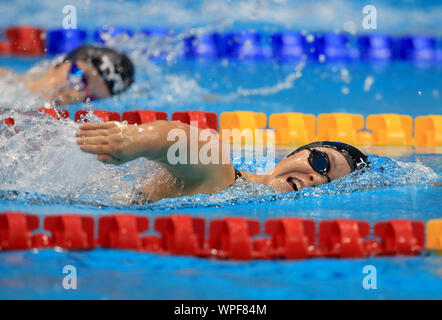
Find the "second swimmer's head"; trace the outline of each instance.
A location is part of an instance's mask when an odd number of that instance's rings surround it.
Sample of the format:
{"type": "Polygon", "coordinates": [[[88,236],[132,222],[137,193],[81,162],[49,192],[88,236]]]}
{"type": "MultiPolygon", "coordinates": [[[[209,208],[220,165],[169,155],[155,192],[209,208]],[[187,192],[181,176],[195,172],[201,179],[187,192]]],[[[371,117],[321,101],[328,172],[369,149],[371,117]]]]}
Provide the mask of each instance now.
{"type": "Polygon", "coordinates": [[[92,100],[101,99],[122,93],[129,88],[134,81],[134,77],[135,69],[133,63],[127,55],[110,48],[101,47],[89,45],[84,45],[79,47],[64,57],[63,61],[55,66],[49,69],[46,76],[46,87],[43,86],[44,96],[55,102],[57,105],[61,105],[82,102],[89,98],[92,100]]]}
{"type": "Polygon", "coordinates": [[[353,171],[360,170],[366,167],[370,164],[366,155],[358,149],[350,145],[344,143],[331,141],[320,141],[311,143],[296,149],[285,157],[270,171],[269,175],[268,184],[282,192],[298,191],[308,187],[312,187],[327,183],[346,175],[353,171]]]}

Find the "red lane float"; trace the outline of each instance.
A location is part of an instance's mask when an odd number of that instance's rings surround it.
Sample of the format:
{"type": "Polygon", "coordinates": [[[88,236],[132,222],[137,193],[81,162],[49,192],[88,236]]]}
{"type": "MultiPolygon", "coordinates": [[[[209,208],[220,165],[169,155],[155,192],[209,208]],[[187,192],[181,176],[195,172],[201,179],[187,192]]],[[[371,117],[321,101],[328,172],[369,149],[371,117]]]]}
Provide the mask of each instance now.
{"type": "Polygon", "coordinates": [[[363,244],[363,238],[368,236],[370,232],[370,227],[368,222],[349,219],[337,219],[339,220],[325,221],[321,221],[319,232],[319,242],[318,244],[319,254],[325,256],[335,256],[345,258],[365,257],[365,252],[363,244]]]}
{"type": "Polygon", "coordinates": [[[196,121],[198,125],[198,128],[203,129],[212,129],[218,132],[218,118],[217,114],[213,112],[195,111],[185,111],[183,112],[174,112],[171,117],[172,121],[180,121],[189,125],[193,122],[196,121]]]}
{"type": "Polygon", "coordinates": [[[260,229],[259,221],[240,217],[231,217],[233,218],[215,219],[210,222],[209,237],[209,246],[212,250],[215,249],[216,251],[213,255],[219,258],[225,258],[239,260],[250,260],[252,257],[252,253],[253,247],[251,237],[256,235],[259,233],[260,229]]]}
{"type": "Polygon", "coordinates": [[[277,254],[275,253],[274,242],[272,242],[272,239],[266,238],[258,238],[253,241],[253,248],[252,257],[255,259],[273,259],[278,258],[277,254]]]}
{"type": "Polygon", "coordinates": [[[62,109],[44,108],[38,108],[39,111],[52,116],[53,117],[58,120],[61,118],[69,118],[70,116],[70,114],[68,110],[62,109]]]}
{"type": "Polygon", "coordinates": [[[51,245],[64,248],[77,250],[82,249],[91,249],[95,247],[94,232],[94,218],[90,217],[75,215],[60,215],[58,216],[47,216],[44,220],[44,229],[50,231],[52,235],[50,242],[51,245]]]}
{"type": "Polygon", "coordinates": [[[384,222],[377,222],[374,226],[374,236],[382,239],[381,246],[381,250],[380,254],[387,255],[413,255],[418,254],[424,249],[425,237],[425,228],[424,223],[402,219],[392,220],[384,222]]]}
{"type": "Polygon", "coordinates": [[[98,234],[98,238],[97,242],[100,246],[106,248],[123,249],[144,250],[143,241],[141,237],[141,233],[147,231],[149,228],[149,219],[146,217],[124,214],[119,214],[117,215],[99,217],[98,234]]]}
{"type": "Polygon", "coordinates": [[[29,249],[34,247],[31,234],[32,231],[38,229],[39,225],[39,220],[38,216],[14,212],[7,212],[0,215],[0,250],[10,250],[29,249]]]}
{"type": "MultiPolygon", "coordinates": [[[[43,29],[36,28],[28,26],[20,26],[16,27],[11,27],[6,30],[7,43],[9,43],[9,53],[20,55],[33,55],[40,56],[45,54],[45,33],[43,29]]],[[[4,44],[3,47],[8,47],[8,45],[4,44]]]]}
{"type": "MultiPolygon", "coordinates": [[[[290,217],[266,220],[264,233],[271,238],[252,238],[260,233],[260,224],[258,220],[236,217],[210,220],[208,240],[205,236],[205,218],[182,215],[155,218],[154,228],[161,236],[141,234],[149,230],[149,221],[147,217],[123,214],[103,216],[98,219],[98,238],[94,240],[94,218],[89,216],[67,215],[47,216],[44,220],[44,229],[51,233],[50,238],[45,234],[31,234],[39,228],[39,216],[21,213],[7,212],[0,215],[0,250],[11,250],[52,247],[56,246],[72,250],[80,250],[91,249],[98,245],[104,248],[127,249],[149,252],[239,260],[262,259],[302,259],[319,257],[355,258],[384,255],[415,255],[424,250],[425,231],[423,222],[404,220],[392,220],[375,223],[373,236],[381,239],[366,238],[371,234],[368,222],[349,219],[341,219],[321,221],[319,227],[319,238],[316,244],[315,221],[311,219],[295,218],[290,217]]],[[[433,229],[431,237],[441,237],[433,229]]]]}
{"type": "MultiPolygon", "coordinates": [[[[103,110],[94,110],[93,113],[95,115],[102,119],[104,122],[115,121],[121,121],[121,116],[119,112],[115,112],[103,110]]],[[[77,122],[82,121],[82,119],[88,112],[87,110],[78,110],[75,114],[75,122],[77,122]]],[[[87,119],[84,119],[83,121],[87,123],[87,119]]]]}
{"type": "Polygon", "coordinates": [[[157,120],[168,120],[168,116],[166,112],[149,110],[137,110],[133,111],[127,111],[123,112],[122,117],[122,121],[127,121],[128,124],[136,124],[140,125],[144,123],[151,122],[157,120]]]}
{"type": "Polygon", "coordinates": [[[315,221],[311,219],[291,218],[281,218],[277,219],[271,219],[266,221],[265,226],[265,233],[272,236],[272,250],[267,251],[273,259],[275,257],[289,259],[304,259],[312,255],[315,248],[315,221]]]}
{"type": "Polygon", "coordinates": [[[164,253],[163,242],[163,241],[160,237],[153,235],[146,235],[146,236],[142,238],[142,242],[143,250],[147,252],[162,253],[164,253]]]}
{"type": "Polygon", "coordinates": [[[161,239],[162,249],[164,251],[172,254],[189,255],[207,255],[204,249],[205,221],[203,218],[199,218],[182,215],[173,215],[175,216],[163,217],[159,217],[155,219],[154,229],[162,235],[161,239]]]}
{"type": "Polygon", "coordinates": [[[10,42],[6,41],[1,41],[0,44],[0,54],[7,55],[8,55],[12,53],[12,50],[10,42]]]}

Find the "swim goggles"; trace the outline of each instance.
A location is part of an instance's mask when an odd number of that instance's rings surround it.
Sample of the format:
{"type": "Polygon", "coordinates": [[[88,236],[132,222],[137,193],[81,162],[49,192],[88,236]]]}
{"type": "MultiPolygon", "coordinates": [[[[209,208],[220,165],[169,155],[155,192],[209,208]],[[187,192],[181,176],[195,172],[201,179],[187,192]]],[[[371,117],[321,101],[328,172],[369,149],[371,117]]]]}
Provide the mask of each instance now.
{"type": "Polygon", "coordinates": [[[68,79],[70,84],[73,89],[79,91],[83,90],[91,101],[95,100],[94,96],[92,95],[90,90],[88,86],[87,79],[84,74],[84,71],[79,68],[74,62],[71,62],[71,67],[68,74],[68,79]]]}
{"type": "MultiPolygon", "coordinates": [[[[310,151],[310,153],[308,159],[309,163],[313,170],[317,172],[326,177],[328,182],[332,181],[328,175],[328,173],[330,169],[330,161],[328,155],[324,152],[320,151],[316,149],[306,148],[306,149],[310,151]]],[[[291,154],[287,155],[287,157],[288,157],[298,152],[292,152],[291,154]]]]}

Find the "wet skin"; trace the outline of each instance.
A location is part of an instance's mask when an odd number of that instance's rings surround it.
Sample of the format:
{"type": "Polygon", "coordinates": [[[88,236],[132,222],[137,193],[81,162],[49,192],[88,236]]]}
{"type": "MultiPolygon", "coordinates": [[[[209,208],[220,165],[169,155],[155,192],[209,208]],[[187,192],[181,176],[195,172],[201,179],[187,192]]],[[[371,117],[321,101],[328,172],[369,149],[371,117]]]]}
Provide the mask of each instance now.
{"type": "MultiPolygon", "coordinates": [[[[34,81],[31,81],[26,84],[31,92],[38,94],[42,97],[47,99],[54,103],[57,106],[65,105],[82,102],[86,101],[87,95],[83,89],[77,90],[71,86],[68,80],[68,75],[71,68],[71,62],[67,62],[58,66],[54,66],[48,69],[42,77],[34,81]]],[[[78,68],[82,70],[87,80],[88,87],[92,96],[97,99],[101,99],[109,97],[110,93],[104,81],[100,76],[95,67],[83,61],[76,61],[78,68]]]]}
{"type": "MultiPolygon", "coordinates": [[[[205,163],[172,165],[167,161],[167,151],[175,141],[168,141],[167,136],[171,129],[181,129],[188,133],[189,125],[176,121],[156,121],[137,126],[116,122],[111,122],[92,124],[83,124],[77,132],[77,143],[82,151],[97,155],[97,160],[107,163],[117,165],[142,157],[156,162],[164,168],[145,187],[142,191],[147,200],[157,201],[167,197],[189,196],[199,193],[211,194],[227,188],[235,182],[235,176],[232,163],[206,164],[205,163]]],[[[303,150],[287,158],[283,158],[275,167],[265,174],[256,174],[248,172],[241,172],[244,178],[254,183],[270,185],[280,192],[293,192],[327,183],[327,178],[313,169],[308,161],[309,151],[303,150]]],[[[330,162],[330,169],[328,173],[331,180],[337,179],[351,172],[345,157],[334,149],[318,147],[317,150],[324,152],[328,155],[330,162]]],[[[213,135],[214,142],[222,148],[222,143],[213,135]]],[[[205,144],[201,143],[199,149],[205,144]]]]}
{"type": "MultiPolygon", "coordinates": [[[[326,177],[320,173],[316,172],[311,166],[308,160],[310,154],[309,150],[303,150],[287,158],[283,158],[277,165],[264,175],[259,175],[244,173],[246,178],[254,182],[270,185],[280,192],[285,192],[298,191],[305,188],[313,187],[324,184],[328,182],[326,177]]],[[[314,148],[327,154],[330,161],[330,168],[328,175],[332,181],[346,175],[351,172],[350,166],[343,155],[334,149],[319,147],[314,148]]]]}

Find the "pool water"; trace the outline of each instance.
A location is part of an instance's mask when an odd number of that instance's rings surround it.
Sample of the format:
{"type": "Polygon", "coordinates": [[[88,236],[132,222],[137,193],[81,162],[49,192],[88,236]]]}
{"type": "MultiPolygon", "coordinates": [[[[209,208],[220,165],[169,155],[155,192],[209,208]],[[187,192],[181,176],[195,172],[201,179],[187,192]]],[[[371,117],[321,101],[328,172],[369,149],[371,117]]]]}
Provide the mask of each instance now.
{"type": "MultiPolygon", "coordinates": [[[[271,190],[249,185],[212,196],[199,195],[182,199],[168,199],[146,206],[128,206],[114,200],[114,195],[127,192],[129,184],[139,184],[156,168],[140,161],[117,168],[103,165],[76,149],[73,134],[77,126],[70,121],[57,121],[45,116],[26,117],[17,116],[24,131],[30,133],[19,140],[0,131],[0,211],[19,211],[43,216],[62,213],[75,213],[97,217],[105,214],[129,213],[154,217],[180,213],[210,219],[231,216],[242,216],[261,220],[285,216],[314,218],[317,222],[325,219],[350,218],[369,221],[371,225],[378,221],[401,218],[423,221],[442,217],[442,151],[437,148],[390,147],[365,148],[374,164],[373,171],[360,177],[345,177],[330,184],[292,194],[276,194],[271,190]]],[[[262,261],[238,262],[102,249],[77,252],[48,250],[0,252],[0,298],[7,299],[334,299],[442,299],[442,259],[429,252],[416,257],[389,257],[362,259],[315,259],[300,261],[262,261]],[[63,290],[63,268],[66,264],[77,267],[78,290],[63,290]],[[363,289],[363,267],[371,264],[377,269],[377,290],[363,289]]],[[[182,59],[172,63],[150,61],[130,49],[142,45],[129,40],[116,45],[133,53],[137,65],[136,85],[122,96],[92,103],[95,109],[115,110],[154,109],[171,113],[178,110],[204,110],[219,113],[237,110],[261,111],[267,114],[292,111],[310,113],[348,112],[366,115],[380,113],[399,113],[414,116],[441,113],[442,65],[417,65],[409,62],[322,64],[309,61],[304,65],[299,63],[245,62],[218,60],[198,61],[182,59]]],[[[309,30],[343,28],[334,20],[325,19],[288,23],[283,14],[279,24],[266,14],[277,2],[240,8],[244,14],[237,13],[229,23],[222,17],[215,21],[178,19],[196,12],[227,12],[238,5],[234,2],[203,1],[187,10],[185,4],[171,2],[170,19],[162,22],[158,1],[141,4],[156,25],[183,29],[208,25],[219,28],[252,26],[264,30],[281,26],[309,30]],[[257,13],[256,21],[247,20],[247,9],[257,13]]],[[[392,1],[379,4],[387,16],[404,18],[388,22],[385,32],[394,34],[416,30],[416,23],[406,24],[412,11],[424,18],[419,30],[433,34],[441,24],[427,15],[442,9],[439,4],[429,1],[423,9],[418,5],[397,7],[392,1]]],[[[89,7],[82,3],[77,4],[84,14],[82,23],[90,28],[107,23],[121,23],[118,13],[124,8],[132,18],[128,25],[142,25],[136,5],[139,1],[120,2],[107,7],[99,0],[89,7]],[[92,14],[95,10],[101,14],[95,21],[92,14]]],[[[46,13],[45,17],[56,17],[59,12],[45,1],[37,1],[41,6],[25,9],[22,1],[12,3],[0,2],[0,8],[21,22],[31,23],[32,9],[46,13]]],[[[0,82],[0,105],[13,109],[38,106],[6,93],[11,84],[0,82]]],[[[0,66],[23,72],[43,59],[0,57],[0,66]]],[[[339,18],[339,11],[355,14],[360,11],[357,2],[336,1],[331,8],[339,18]]],[[[269,164],[259,160],[254,162],[237,164],[240,169],[265,170],[269,164]]],[[[87,106],[80,104],[67,107],[71,114],[87,106]]],[[[50,27],[49,19],[38,18],[35,23],[50,27]]],[[[290,151],[281,148],[276,152],[279,159],[290,151]]],[[[296,14],[292,5],[286,4],[289,13],[296,14]]],[[[304,10],[311,10],[310,4],[304,3],[304,10]]],[[[12,25],[12,20],[3,22],[4,26],[12,25]]]]}
{"type": "MultiPolygon", "coordinates": [[[[263,261],[241,262],[161,255],[125,251],[97,249],[92,251],[72,252],[59,252],[49,249],[36,252],[28,251],[2,252],[0,263],[0,294],[1,298],[61,299],[265,299],[440,299],[442,282],[442,260],[438,257],[426,254],[418,257],[394,257],[362,259],[316,259],[301,261],[263,261]],[[64,290],[62,286],[63,276],[62,270],[65,265],[75,265],[78,277],[77,290],[64,290]],[[362,286],[364,275],[362,271],[365,265],[374,265],[377,271],[377,290],[365,290],[362,286]]],[[[406,218],[424,221],[441,216],[440,205],[440,187],[428,185],[410,185],[350,193],[261,202],[241,203],[234,205],[225,204],[221,207],[193,207],[177,209],[162,208],[148,209],[95,208],[91,206],[51,204],[40,205],[0,200],[0,210],[23,211],[38,214],[42,216],[64,212],[84,214],[96,216],[121,212],[145,215],[151,218],[177,213],[199,216],[208,219],[229,216],[245,216],[263,221],[269,218],[285,216],[307,217],[319,220],[347,217],[373,222],[394,218],[406,218]]],[[[418,159],[427,166],[437,167],[440,175],[440,156],[414,154],[400,158],[410,161],[418,159]]]]}

